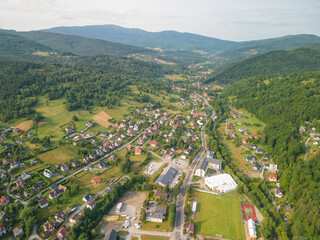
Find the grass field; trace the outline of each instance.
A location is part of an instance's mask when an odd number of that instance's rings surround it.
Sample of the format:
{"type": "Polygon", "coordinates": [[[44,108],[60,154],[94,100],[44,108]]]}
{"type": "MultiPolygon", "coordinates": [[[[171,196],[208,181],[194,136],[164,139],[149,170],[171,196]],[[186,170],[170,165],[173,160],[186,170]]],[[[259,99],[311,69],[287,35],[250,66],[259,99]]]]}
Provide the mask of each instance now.
{"type": "Polygon", "coordinates": [[[33,124],[33,120],[29,120],[22,122],[14,127],[19,128],[24,131],[27,131],[32,128],[33,124]]]}
{"type": "Polygon", "coordinates": [[[161,232],[165,230],[165,231],[169,232],[173,231],[173,229],[170,225],[169,221],[166,219],[165,221],[161,223],[153,222],[147,222],[143,223],[142,228],[142,230],[149,231],[157,231],[161,232]]]}
{"type": "Polygon", "coordinates": [[[245,239],[244,227],[242,224],[242,219],[240,205],[241,201],[244,200],[242,195],[234,191],[230,193],[223,195],[216,195],[207,193],[195,192],[193,198],[197,199],[198,203],[198,211],[196,212],[195,223],[196,227],[195,228],[196,233],[199,233],[203,236],[213,236],[226,238],[233,239],[245,239]]]}
{"type": "Polygon", "coordinates": [[[71,147],[69,146],[63,146],[41,154],[40,153],[37,157],[43,161],[44,162],[50,164],[59,164],[64,163],[77,157],[76,153],[75,153],[69,149],[71,147]]]}

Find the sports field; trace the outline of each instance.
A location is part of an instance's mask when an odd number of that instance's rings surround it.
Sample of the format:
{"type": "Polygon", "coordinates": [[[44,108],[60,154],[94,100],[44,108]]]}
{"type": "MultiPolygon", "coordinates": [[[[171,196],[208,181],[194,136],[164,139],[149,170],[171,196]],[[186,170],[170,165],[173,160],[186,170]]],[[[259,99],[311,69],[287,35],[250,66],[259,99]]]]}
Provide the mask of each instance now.
{"type": "Polygon", "coordinates": [[[193,198],[197,199],[198,205],[198,210],[195,217],[195,231],[203,236],[212,236],[225,238],[232,239],[245,239],[245,234],[244,227],[242,224],[242,219],[240,205],[241,201],[244,200],[243,196],[237,192],[233,191],[224,195],[216,195],[207,193],[197,192],[194,193],[193,198]]]}

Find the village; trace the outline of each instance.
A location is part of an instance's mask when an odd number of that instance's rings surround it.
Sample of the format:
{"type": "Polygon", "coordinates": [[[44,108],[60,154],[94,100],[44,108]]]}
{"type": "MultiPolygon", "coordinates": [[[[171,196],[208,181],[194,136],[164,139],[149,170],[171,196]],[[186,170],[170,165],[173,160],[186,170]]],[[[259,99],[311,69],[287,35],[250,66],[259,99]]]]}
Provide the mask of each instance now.
{"type": "MultiPolygon", "coordinates": [[[[179,236],[198,239],[202,236],[212,236],[230,239],[258,239],[260,224],[264,216],[249,198],[238,191],[238,185],[233,175],[225,171],[226,163],[208,148],[204,131],[208,122],[214,122],[217,118],[211,104],[214,100],[207,92],[221,91],[221,86],[205,86],[206,91],[194,91],[189,93],[188,97],[181,97],[177,94],[184,94],[189,90],[173,85],[173,89],[179,97],[175,104],[179,111],[173,111],[169,108],[159,108],[150,103],[131,108],[130,113],[120,117],[115,121],[103,111],[82,124],[82,129],[77,128],[74,120],[60,126],[61,138],[58,145],[50,145],[50,139],[36,139],[34,128],[14,127],[1,124],[1,153],[3,157],[0,171],[1,187],[0,206],[1,236],[23,238],[26,225],[18,215],[20,210],[29,206],[36,219],[30,239],[67,239],[69,230],[82,222],[85,211],[94,211],[98,201],[109,195],[113,188],[126,184],[134,175],[141,175],[147,178],[146,186],[148,190],[127,192],[117,202],[109,212],[103,213],[103,219],[95,230],[97,239],[145,239],[152,235],[155,239],[175,239],[179,236]],[[184,219],[179,225],[179,219],[184,219]]],[[[219,128],[227,146],[236,152],[234,159],[243,173],[250,178],[257,178],[265,181],[275,207],[284,195],[278,180],[278,167],[263,148],[262,138],[263,124],[239,110],[231,109],[229,118],[219,128]]],[[[313,147],[320,138],[313,130],[307,141],[313,138],[313,147]]],[[[197,90],[204,88],[198,82],[192,85],[197,90]]],[[[307,126],[300,129],[303,134],[307,131],[307,126]]]]}

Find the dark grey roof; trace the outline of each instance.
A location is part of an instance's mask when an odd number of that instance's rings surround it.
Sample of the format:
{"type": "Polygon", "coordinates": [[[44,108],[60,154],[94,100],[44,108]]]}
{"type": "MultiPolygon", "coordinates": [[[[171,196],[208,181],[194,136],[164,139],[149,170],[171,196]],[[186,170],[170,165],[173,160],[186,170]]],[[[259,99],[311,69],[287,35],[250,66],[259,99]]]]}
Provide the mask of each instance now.
{"type": "Polygon", "coordinates": [[[106,238],[104,239],[109,240],[116,240],[117,238],[117,230],[116,232],[113,228],[112,230],[106,233],[106,238]]]}
{"type": "Polygon", "coordinates": [[[167,211],[167,207],[163,206],[157,206],[155,210],[156,211],[150,211],[146,213],[146,217],[148,218],[149,217],[162,219],[166,219],[165,218],[167,211]]]}
{"type": "Polygon", "coordinates": [[[168,185],[170,181],[171,181],[178,171],[178,170],[172,167],[170,167],[164,175],[163,174],[161,179],[159,179],[159,182],[164,185],[168,185]]]}
{"type": "Polygon", "coordinates": [[[202,170],[206,171],[209,163],[208,162],[206,158],[204,159],[203,159],[201,163],[198,165],[198,169],[202,169],[202,170]]]}
{"type": "Polygon", "coordinates": [[[252,161],[255,160],[255,157],[251,155],[250,154],[247,158],[248,161],[252,161]]]}
{"type": "Polygon", "coordinates": [[[215,158],[207,158],[208,163],[212,164],[216,164],[220,165],[221,164],[221,160],[219,160],[215,158]]]}

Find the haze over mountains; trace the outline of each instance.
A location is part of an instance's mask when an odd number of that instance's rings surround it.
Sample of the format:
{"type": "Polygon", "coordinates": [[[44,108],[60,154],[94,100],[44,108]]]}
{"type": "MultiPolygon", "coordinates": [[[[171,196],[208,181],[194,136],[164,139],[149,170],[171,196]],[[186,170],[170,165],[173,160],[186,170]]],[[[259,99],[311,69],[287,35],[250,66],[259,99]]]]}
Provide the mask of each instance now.
{"type": "Polygon", "coordinates": [[[143,47],[165,48],[172,49],[201,50],[210,53],[219,53],[224,56],[221,52],[227,51],[226,54],[236,51],[240,51],[247,52],[248,48],[254,49],[246,55],[241,54],[245,56],[255,54],[255,50],[259,53],[263,53],[274,50],[285,50],[320,42],[320,38],[315,35],[302,34],[262,40],[258,40],[242,42],[229,41],[190,33],[183,33],[175,31],[149,32],[139,29],[134,28],[130,29],[112,25],[97,25],[93,26],[57,27],[44,30],[43,31],[51,32],[95,38],[110,41],[136,46],[143,47]]]}

